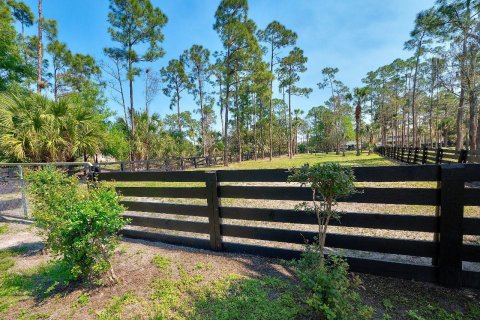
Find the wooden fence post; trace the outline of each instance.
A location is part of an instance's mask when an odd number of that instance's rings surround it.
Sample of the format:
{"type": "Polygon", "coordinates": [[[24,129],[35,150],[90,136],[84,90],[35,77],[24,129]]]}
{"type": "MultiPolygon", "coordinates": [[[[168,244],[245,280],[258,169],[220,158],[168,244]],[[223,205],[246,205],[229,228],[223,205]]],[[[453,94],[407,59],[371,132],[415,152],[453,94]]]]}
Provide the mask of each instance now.
{"type": "Polygon", "coordinates": [[[422,158],[422,164],[426,164],[427,158],[428,147],[427,149],[426,145],[423,149],[422,158]]]}
{"type": "Polygon", "coordinates": [[[468,150],[462,149],[461,151],[460,149],[459,160],[458,158],[458,163],[466,163],[467,161],[468,154],[468,150]]]}
{"type": "Polygon", "coordinates": [[[462,261],[463,239],[463,226],[465,175],[465,166],[462,164],[445,164],[441,166],[440,174],[441,178],[440,216],[439,227],[440,239],[438,251],[438,265],[439,269],[438,278],[440,283],[446,286],[455,287],[460,287],[462,284],[462,261]]]}
{"type": "Polygon", "coordinates": [[[442,148],[438,148],[436,151],[436,158],[435,160],[436,164],[441,164],[443,156],[443,150],[442,148]]]}
{"type": "Polygon", "coordinates": [[[216,172],[206,172],[206,181],[207,203],[208,208],[209,212],[209,223],[210,245],[211,249],[216,251],[220,251],[223,247],[222,243],[222,239],[220,227],[220,219],[219,208],[218,187],[217,176],[216,172]]]}
{"type": "Polygon", "coordinates": [[[415,147],[414,154],[414,158],[413,163],[416,164],[417,164],[418,159],[418,155],[419,149],[418,147],[415,147]]]}

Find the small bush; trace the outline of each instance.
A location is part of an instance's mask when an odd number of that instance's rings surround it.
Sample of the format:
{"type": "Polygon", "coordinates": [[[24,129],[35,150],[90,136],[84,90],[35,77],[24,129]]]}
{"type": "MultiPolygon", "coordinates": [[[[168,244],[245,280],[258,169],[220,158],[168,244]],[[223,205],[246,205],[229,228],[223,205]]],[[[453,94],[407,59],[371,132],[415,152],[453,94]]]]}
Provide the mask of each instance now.
{"type": "Polygon", "coordinates": [[[354,185],[355,179],[352,169],[341,165],[337,163],[327,163],[323,164],[316,164],[312,166],[306,164],[299,168],[292,169],[292,175],[288,177],[288,182],[298,182],[311,188],[312,192],[312,199],[309,203],[305,202],[298,206],[297,209],[316,214],[318,225],[318,242],[320,254],[320,264],[323,264],[324,250],[328,226],[332,219],[340,219],[341,212],[335,211],[334,208],[339,198],[346,197],[355,193],[355,189],[354,185]]]}
{"type": "Polygon", "coordinates": [[[119,197],[113,188],[104,186],[99,184],[88,188],[81,186],[76,178],[68,176],[52,168],[47,168],[43,170],[29,172],[26,178],[28,185],[28,190],[33,203],[33,215],[36,225],[45,239],[46,247],[63,260],[68,266],[72,274],[73,279],[95,276],[110,269],[111,280],[116,279],[109,261],[118,242],[118,231],[128,223],[121,216],[124,209],[119,203],[119,197]]]}
{"type": "Polygon", "coordinates": [[[373,318],[373,308],[362,305],[361,297],[358,292],[361,282],[358,277],[349,274],[347,262],[343,258],[336,256],[329,256],[324,263],[320,263],[322,257],[317,246],[307,246],[306,250],[302,255],[301,259],[293,262],[292,265],[300,281],[306,303],[312,310],[312,312],[319,314],[321,319],[333,320],[368,319],[373,318]]]}

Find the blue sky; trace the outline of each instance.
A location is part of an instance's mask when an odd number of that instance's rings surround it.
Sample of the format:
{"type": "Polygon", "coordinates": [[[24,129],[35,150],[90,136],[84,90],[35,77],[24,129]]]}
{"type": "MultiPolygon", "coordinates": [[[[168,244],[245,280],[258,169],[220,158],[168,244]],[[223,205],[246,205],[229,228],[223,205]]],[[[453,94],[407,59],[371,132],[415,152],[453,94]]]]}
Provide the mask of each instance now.
{"type": "MultiPolygon", "coordinates": [[[[273,20],[277,20],[298,34],[298,46],[303,49],[308,59],[308,70],[302,77],[300,85],[313,88],[313,92],[308,99],[295,97],[292,101],[293,108],[300,108],[306,111],[312,107],[320,105],[328,98],[328,90],[319,90],[316,84],[321,80],[321,70],[326,66],[340,68],[338,78],[350,87],[361,86],[361,80],[368,72],[391,62],[396,58],[406,58],[411,54],[403,50],[403,43],[407,40],[417,13],[432,6],[435,0],[249,0],[249,14],[259,28],[263,28],[273,20]]],[[[149,66],[157,71],[167,63],[169,59],[176,58],[193,44],[201,44],[213,51],[221,49],[221,44],[212,26],[214,22],[214,13],[220,0],[151,0],[168,16],[169,21],[164,30],[165,40],[163,45],[167,55],[149,66]]],[[[58,20],[60,32],[59,36],[60,40],[66,42],[72,51],[90,54],[100,60],[104,58],[102,52],[104,47],[113,46],[107,31],[108,26],[107,17],[109,0],[44,0],[44,16],[58,20]]],[[[149,109],[164,115],[170,112],[168,98],[160,93],[149,109]]],[[[135,91],[137,106],[143,106],[143,81],[139,78],[135,91]]],[[[190,97],[185,97],[182,101],[184,111],[197,108],[190,97]]],[[[36,11],[36,0],[25,0],[36,11]]],[[[120,108],[111,102],[110,107],[120,113],[120,108]]],[[[278,95],[278,90],[274,90],[274,94],[278,95]]]]}

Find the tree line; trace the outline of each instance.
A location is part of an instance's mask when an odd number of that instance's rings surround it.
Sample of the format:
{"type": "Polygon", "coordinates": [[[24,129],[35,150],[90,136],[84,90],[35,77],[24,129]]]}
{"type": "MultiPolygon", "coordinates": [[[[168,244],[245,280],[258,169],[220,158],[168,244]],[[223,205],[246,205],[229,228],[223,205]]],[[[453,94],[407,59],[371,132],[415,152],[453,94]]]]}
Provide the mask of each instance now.
{"type": "Polygon", "coordinates": [[[478,107],[477,55],[479,50],[479,0],[438,0],[434,7],[419,13],[405,49],[413,53],[409,59],[399,59],[366,74],[361,87],[351,89],[338,78],[339,69],[331,66],[320,69],[317,88],[299,86],[308,59],[297,44],[298,34],[274,20],[261,30],[249,16],[248,0],[221,0],[217,8],[213,27],[221,41],[221,49],[213,51],[196,43],[160,68],[157,63],[165,56],[163,28],[169,22],[166,15],[149,0],[110,0],[107,31],[113,44],[103,49],[104,59],[98,61],[90,55],[73,52],[58,38],[58,22],[43,16],[42,0],[38,0],[36,15],[25,3],[17,0],[1,0],[0,5],[1,28],[0,95],[0,157],[8,161],[51,161],[96,160],[98,155],[110,156],[119,160],[143,160],[166,157],[223,155],[226,166],[231,156],[241,161],[245,153],[272,159],[274,154],[286,154],[291,157],[299,152],[330,151],[341,152],[354,139],[358,155],[363,147],[370,149],[376,144],[400,146],[455,145],[456,149],[477,149],[480,142],[478,107]],[[295,97],[309,95],[314,89],[327,91],[330,99],[306,112],[295,106],[295,97]],[[171,113],[164,117],[152,112],[152,102],[160,93],[169,97],[171,113]],[[194,114],[185,110],[183,102],[187,95],[192,96],[197,106],[194,114]],[[108,99],[118,104],[122,112],[117,115],[106,107],[108,99]],[[144,86],[144,105],[140,106],[138,94],[133,88],[139,85],[144,86]],[[26,35],[25,28],[37,28],[36,35],[26,35]]]}
{"type": "Polygon", "coordinates": [[[391,63],[368,73],[364,80],[366,94],[363,99],[366,111],[370,116],[380,141],[383,145],[422,147],[452,146],[457,150],[463,149],[478,150],[480,145],[478,97],[479,89],[479,71],[478,67],[480,47],[480,21],[479,17],[480,2],[473,0],[438,0],[433,7],[418,13],[409,40],[405,42],[405,49],[413,54],[409,59],[396,59],[391,63]]]}

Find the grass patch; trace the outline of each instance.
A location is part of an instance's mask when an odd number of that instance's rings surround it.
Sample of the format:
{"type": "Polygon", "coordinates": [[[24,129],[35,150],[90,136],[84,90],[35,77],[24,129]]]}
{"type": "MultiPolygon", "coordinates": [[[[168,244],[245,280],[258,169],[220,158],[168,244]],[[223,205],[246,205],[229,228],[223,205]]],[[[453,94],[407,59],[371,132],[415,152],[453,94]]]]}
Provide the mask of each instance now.
{"type": "Polygon", "coordinates": [[[345,156],[337,155],[333,152],[328,154],[299,154],[290,159],[285,156],[275,158],[271,161],[267,158],[254,161],[246,161],[239,163],[232,163],[227,169],[267,169],[284,168],[301,167],[303,164],[308,163],[312,165],[317,163],[334,162],[338,162],[343,165],[354,166],[377,166],[394,165],[395,163],[377,154],[373,153],[369,155],[365,153],[359,156],[355,156],[355,151],[350,151],[345,153],[345,156]]]}
{"type": "Polygon", "coordinates": [[[15,250],[4,250],[0,251],[0,316],[19,301],[26,298],[32,298],[38,302],[54,294],[59,289],[67,286],[71,277],[69,270],[61,263],[57,261],[53,261],[45,264],[39,267],[28,270],[22,273],[14,273],[10,271],[15,264],[14,256],[25,253],[25,249],[20,248],[15,250]]]}
{"type": "Polygon", "coordinates": [[[236,276],[230,276],[225,279],[214,281],[209,288],[203,291],[200,297],[195,303],[194,311],[190,319],[241,320],[253,320],[260,319],[271,320],[294,319],[303,315],[305,309],[301,302],[295,294],[295,287],[287,281],[272,277],[254,278],[241,279],[236,276]]]}
{"type": "Polygon", "coordinates": [[[295,286],[287,280],[271,277],[253,278],[245,278],[232,274],[213,281],[205,281],[203,276],[199,272],[212,269],[209,264],[197,263],[190,268],[180,263],[175,264],[177,272],[172,272],[173,262],[161,256],[154,256],[154,263],[159,266],[163,274],[152,282],[152,293],[142,305],[151,307],[148,313],[151,319],[261,319],[292,319],[302,314],[305,309],[301,302],[297,300],[295,286]]]}
{"type": "Polygon", "coordinates": [[[97,317],[97,320],[117,320],[123,319],[123,315],[124,307],[137,302],[138,300],[134,292],[130,291],[122,295],[113,297],[112,299],[105,309],[96,313],[97,317]]]}
{"type": "Polygon", "coordinates": [[[480,305],[476,305],[470,304],[465,311],[453,310],[447,310],[434,302],[424,297],[418,297],[392,296],[383,300],[382,303],[384,309],[383,320],[396,319],[427,320],[431,319],[442,320],[473,320],[480,319],[480,305]]]}
{"type": "Polygon", "coordinates": [[[5,234],[7,233],[9,229],[8,226],[9,225],[4,224],[0,224],[0,235],[5,234]]]}
{"type": "Polygon", "coordinates": [[[160,255],[156,255],[152,260],[153,263],[159,270],[164,271],[169,268],[172,264],[171,260],[160,255]]]}

